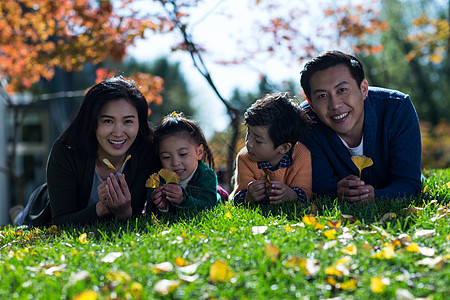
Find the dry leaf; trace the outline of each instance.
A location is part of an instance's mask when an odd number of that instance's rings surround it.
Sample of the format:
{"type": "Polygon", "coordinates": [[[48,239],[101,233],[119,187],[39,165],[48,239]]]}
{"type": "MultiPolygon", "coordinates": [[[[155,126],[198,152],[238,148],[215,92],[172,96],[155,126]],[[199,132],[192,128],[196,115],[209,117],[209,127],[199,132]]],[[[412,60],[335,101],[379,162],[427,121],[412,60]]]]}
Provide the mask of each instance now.
{"type": "Polygon", "coordinates": [[[109,168],[115,171],[115,173],[118,173],[117,170],[107,158],[105,158],[102,160],[108,167],[109,168]]]}
{"type": "Polygon", "coordinates": [[[261,234],[265,233],[268,228],[268,226],[253,226],[252,229],[252,234],[254,235],[261,234]]]}
{"type": "Polygon", "coordinates": [[[427,229],[419,229],[415,231],[413,238],[424,237],[430,237],[434,235],[436,231],[435,229],[425,230],[427,229]]]}
{"type": "Polygon", "coordinates": [[[335,287],[342,290],[356,290],[356,279],[354,278],[352,278],[347,281],[345,281],[341,283],[337,283],[335,287]]]}
{"type": "Polygon", "coordinates": [[[372,165],[373,165],[373,163],[372,159],[363,155],[359,155],[357,156],[352,156],[351,159],[359,170],[359,178],[361,178],[361,173],[363,169],[372,165]]]}
{"type": "Polygon", "coordinates": [[[167,295],[171,293],[179,286],[180,282],[179,280],[170,280],[164,279],[159,281],[154,285],[154,287],[155,291],[162,295],[167,295]]]}
{"type": "Polygon", "coordinates": [[[149,177],[146,181],[145,187],[146,186],[148,188],[155,188],[159,187],[160,183],[160,179],[159,174],[155,173],[154,173],[149,176],[149,177]]]}
{"type": "Polygon", "coordinates": [[[286,261],[286,262],[284,265],[287,267],[293,268],[295,271],[304,270],[306,269],[306,259],[304,258],[299,257],[295,256],[297,257],[293,257],[286,261]]]}
{"type": "Polygon", "coordinates": [[[121,283],[127,283],[131,281],[131,276],[127,273],[123,271],[111,271],[113,272],[108,272],[105,276],[108,280],[113,281],[115,281],[121,283]]]}
{"type": "Polygon", "coordinates": [[[428,257],[416,262],[417,265],[425,265],[437,271],[441,270],[444,267],[445,263],[443,256],[439,256],[435,258],[432,258],[428,257]]]}
{"type": "Polygon", "coordinates": [[[177,256],[175,260],[175,265],[179,267],[183,266],[187,266],[191,264],[190,263],[184,259],[180,257],[177,256]]]}
{"type": "Polygon", "coordinates": [[[267,174],[265,174],[259,178],[259,180],[263,180],[265,181],[266,193],[268,196],[271,192],[271,183],[269,174],[265,173],[267,174]]]}
{"type": "Polygon", "coordinates": [[[330,228],[337,229],[341,227],[342,223],[342,221],[336,221],[334,222],[330,220],[327,220],[327,223],[330,228]]]}
{"type": "Polygon", "coordinates": [[[183,273],[187,274],[191,274],[195,273],[199,266],[200,266],[201,262],[198,262],[193,264],[182,266],[177,266],[177,270],[183,273]]]}
{"type": "Polygon", "coordinates": [[[164,263],[154,264],[152,268],[155,273],[158,274],[165,272],[170,272],[174,270],[172,263],[168,262],[162,262],[164,263]]]}
{"type": "Polygon", "coordinates": [[[81,270],[81,271],[74,273],[71,274],[69,280],[69,285],[74,285],[76,282],[89,279],[90,274],[89,273],[89,272],[85,270],[81,270]]]}
{"type": "Polygon", "coordinates": [[[389,244],[385,244],[385,246],[380,252],[376,253],[371,256],[372,258],[383,259],[389,259],[393,258],[395,254],[394,247],[393,245],[389,244]]]}
{"type": "Polygon", "coordinates": [[[345,224],[350,223],[354,223],[358,221],[358,218],[354,216],[348,215],[341,215],[342,220],[345,224]]]}
{"type": "Polygon", "coordinates": [[[85,244],[88,242],[87,239],[87,235],[88,234],[84,233],[80,235],[78,239],[80,243],[85,244]]]}
{"type": "Polygon", "coordinates": [[[333,240],[335,239],[335,234],[336,236],[337,232],[335,229],[331,229],[331,230],[324,231],[324,234],[328,239],[333,240]]]}
{"type": "Polygon", "coordinates": [[[279,259],[281,252],[280,254],[280,249],[276,246],[270,243],[266,243],[265,250],[265,255],[270,258],[271,261],[275,261],[279,259]]]}
{"type": "Polygon", "coordinates": [[[200,276],[199,274],[191,275],[178,274],[180,275],[177,277],[181,280],[186,281],[184,282],[189,282],[189,283],[193,282],[199,278],[200,276]]]}
{"type": "Polygon", "coordinates": [[[122,252],[111,252],[104,256],[101,260],[101,262],[105,263],[109,263],[113,262],[123,254],[122,252]]]}
{"type": "Polygon", "coordinates": [[[355,245],[353,244],[349,244],[349,245],[342,249],[340,251],[345,254],[350,255],[356,255],[357,253],[357,249],[355,245]]]}
{"type": "Polygon", "coordinates": [[[224,216],[229,219],[233,218],[232,217],[231,213],[228,211],[224,216]]]}
{"type": "Polygon", "coordinates": [[[210,281],[214,283],[221,282],[227,282],[232,278],[233,274],[232,270],[231,269],[226,262],[222,260],[217,261],[211,265],[209,272],[209,277],[210,281]]]}
{"type": "Polygon", "coordinates": [[[377,277],[372,277],[370,280],[371,288],[372,292],[377,293],[381,293],[384,289],[387,284],[386,285],[387,281],[385,278],[377,277]]]}
{"type": "Polygon", "coordinates": [[[163,168],[157,173],[164,179],[166,183],[171,183],[180,184],[180,178],[175,172],[168,169],[163,168]]]}
{"type": "Polygon", "coordinates": [[[98,299],[98,295],[95,291],[91,290],[86,290],[88,291],[84,291],[73,298],[71,299],[74,300],[94,300],[98,299]]]}

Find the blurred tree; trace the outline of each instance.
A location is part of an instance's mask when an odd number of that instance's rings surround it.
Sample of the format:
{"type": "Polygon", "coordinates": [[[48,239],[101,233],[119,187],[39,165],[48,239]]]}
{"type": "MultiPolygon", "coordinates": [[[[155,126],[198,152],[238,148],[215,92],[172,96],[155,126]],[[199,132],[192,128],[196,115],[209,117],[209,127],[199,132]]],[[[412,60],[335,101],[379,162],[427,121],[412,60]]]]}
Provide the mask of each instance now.
{"type": "Polygon", "coordinates": [[[164,81],[164,89],[159,93],[162,101],[152,101],[149,105],[151,115],[150,119],[154,126],[161,121],[164,116],[175,110],[178,112],[182,112],[187,116],[191,117],[195,115],[196,111],[191,104],[191,96],[185,79],[180,69],[180,63],[170,63],[167,58],[160,58],[151,63],[138,62],[135,58],[128,58],[122,63],[112,62],[104,63],[103,66],[108,69],[113,69],[117,74],[127,77],[137,73],[151,74],[160,78],[164,81]]]}
{"type": "Polygon", "coordinates": [[[384,48],[380,53],[366,56],[360,55],[365,67],[370,85],[382,86],[400,90],[410,95],[418,113],[420,119],[429,121],[433,124],[437,124],[442,119],[450,120],[450,77],[448,40],[450,35],[447,18],[450,7],[450,1],[447,8],[443,2],[427,0],[404,1],[396,0],[387,0],[382,2],[382,16],[389,25],[390,30],[382,33],[379,39],[384,48]]]}

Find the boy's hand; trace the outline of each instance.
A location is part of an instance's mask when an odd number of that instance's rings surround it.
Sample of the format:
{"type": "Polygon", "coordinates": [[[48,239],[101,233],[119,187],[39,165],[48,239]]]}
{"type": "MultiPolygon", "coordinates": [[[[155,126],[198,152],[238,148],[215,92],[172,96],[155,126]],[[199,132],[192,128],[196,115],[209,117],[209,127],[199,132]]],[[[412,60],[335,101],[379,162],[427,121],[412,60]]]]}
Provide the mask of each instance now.
{"type": "Polygon", "coordinates": [[[165,183],[163,192],[167,201],[177,205],[181,205],[185,198],[181,187],[175,184],[166,184],[165,183]]]}
{"type": "Polygon", "coordinates": [[[151,200],[152,202],[158,209],[163,210],[167,210],[168,206],[167,200],[163,197],[163,191],[164,187],[163,186],[157,187],[159,188],[154,189],[151,195],[151,200]]]}
{"type": "Polygon", "coordinates": [[[264,180],[255,180],[251,182],[250,182],[247,187],[247,193],[245,197],[245,200],[252,203],[258,202],[264,199],[266,195],[266,184],[265,186],[266,181],[264,180]]]}
{"type": "Polygon", "coordinates": [[[353,175],[349,175],[341,180],[337,184],[337,194],[339,198],[351,204],[361,204],[371,202],[373,202],[375,198],[374,193],[374,189],[372,185],[367,185],[357,176],[353,175]]]}
{"type": "Polygon", "coordinates": [[[298,197],[297,193],[291,188],[282,182],[276,181],[271,181],[271,192],[269,196],[270,204],[278,204],[283,202],[290,201],[297,199],[298,197]]]}

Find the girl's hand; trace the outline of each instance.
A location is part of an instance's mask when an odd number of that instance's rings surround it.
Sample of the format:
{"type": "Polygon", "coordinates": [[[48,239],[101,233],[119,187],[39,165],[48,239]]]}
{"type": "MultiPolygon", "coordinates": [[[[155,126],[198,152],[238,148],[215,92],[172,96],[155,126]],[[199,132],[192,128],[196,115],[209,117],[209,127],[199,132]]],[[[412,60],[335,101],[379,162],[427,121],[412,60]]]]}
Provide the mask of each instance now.
{"type": "Polygon", "coordinates": [[[117,178],[112,174],[110,174],[106,181],[106,191],[108,199],[108,206],[117,219],[120,220],[125,219],[131,217],[132,213],[131,202],[131,194],[126,183],[124,174],[118,173],[117,178]]]}
{"type": "Polygon", "coordinates": [[[291,188],[285,184],[281,182],[277,181],[271,181],[271,191],[269,196],[270,204],[278,204],[283,202],[290,201],[297,199],[298,197],[297,193],[291,188]]]}
{"type": "Polygon", "coordinates": [[[163,192],[166,199],[168,201],[174,204],[179,205],[185,200],[185,198],[181,187],[175,184],[166,184],[165,183],[163,192]]]}
{"type": "Polygon", "coordinates": [[[367,185],[357,176],[353,175],[349,175],[341,180],[337,184],[337,194],[339,198],[351,204],[373,202],[375,198],[374,195],[374,189],[372,185],[367,185]]]}
{"type": "Polygon", "coordinates": [[[168,206],[168,202],[167,201],[164,197],[163,192],[164,188],[165,187],[161,186],[153,190],[151,196],[151,200],[156,207],[161,210],[167,210],[168,206]]]}
{"type": "Polygon", "coordinates": [[[266,196],[266,181],[264,180],[255,180],[251,182],[250,182],[247,187],[247,193],[245,197],[245,200],[251,203],[259,202],[259,201],[263,200],[266,196]]]}

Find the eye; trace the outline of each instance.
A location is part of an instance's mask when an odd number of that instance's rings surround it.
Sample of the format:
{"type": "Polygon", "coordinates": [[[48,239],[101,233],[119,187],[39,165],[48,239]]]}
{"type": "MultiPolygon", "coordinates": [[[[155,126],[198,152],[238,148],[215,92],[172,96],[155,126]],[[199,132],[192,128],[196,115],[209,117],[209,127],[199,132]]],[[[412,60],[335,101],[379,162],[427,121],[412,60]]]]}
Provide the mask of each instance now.
{"type": "Polygon", "coordinates": [[[188,153],[180,153],[180,156],[184,156],[188,155],[188,153]]]}
{"type": "Polygon", "coordinates": [[[110,119],[103,119],[103,123],[107,124],[111,124],[114,122],[110,119]]]}
{"type": "Polygon", "coordinates": [[[318,94],[314,97],[318,100],[324,100],[327,96],[327,94],[325,93],[321,93],[323,94],[318,94]]]}
{"type": "Polygon", "coordinates": [[[338,93],[342,93],[348,90],[346,89],[348,88],[343,87],[339,89],[338,92],[338,93]]]}
{"type": "Polygon", "coordinates": [[[130,120],[125,120],[125,124],[132,124],[135,122],[133,120],[129,119],[130,120]]]}
{"type": "Polygon", "coordinates": [[[162,160],[165,160],[170,159],[170,156],[160,156],[161,161],[162,160]]]}

